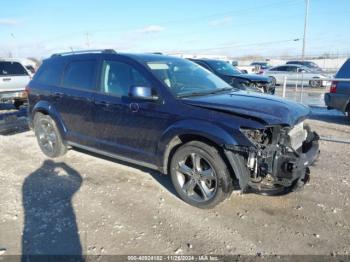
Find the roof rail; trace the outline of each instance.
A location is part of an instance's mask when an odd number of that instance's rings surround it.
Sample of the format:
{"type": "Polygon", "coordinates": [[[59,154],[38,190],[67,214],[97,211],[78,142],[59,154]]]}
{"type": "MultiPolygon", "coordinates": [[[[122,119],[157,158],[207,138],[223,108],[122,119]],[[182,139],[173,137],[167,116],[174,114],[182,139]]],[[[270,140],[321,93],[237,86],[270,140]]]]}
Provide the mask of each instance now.
{"type": "Polygon", "coordinates": [[[93,50],[85,50],[75,51],[59,53],[54,53],[56,54],[51,55],[51,57],[61,56],[70,55],[80,54],[89,53],[105,53],[116,54],[117,52],[113,49],[97,49],[93,50]]]}

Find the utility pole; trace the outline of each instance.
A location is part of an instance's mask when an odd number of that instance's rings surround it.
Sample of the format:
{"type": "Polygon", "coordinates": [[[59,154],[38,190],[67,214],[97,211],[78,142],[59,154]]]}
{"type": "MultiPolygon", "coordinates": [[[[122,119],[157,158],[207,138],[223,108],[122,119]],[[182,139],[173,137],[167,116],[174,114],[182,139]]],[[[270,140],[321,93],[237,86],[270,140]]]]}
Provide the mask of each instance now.
{"type": "MultiPolygon", "coordinates": [[[[309,4],[309,0],[305,0],[306,2],[305,18],[304,23],[304,31],[303,38],[302,55],[302,60],[304,63],[305,57],[305,51],[306,41],[306,37],[308,22],[309,4]]],[[[302,86],[301,95],[301,99],[300,97],[301,103],[303,98],[304,80],[304,74],[302,71],[302,79],[301,88],[302,86]]]]}
{"type": "Polygon", "coordinates": [[[86,36],[86,44],[87,48],[90,48],[90,43],[89,34],[87,31],[86,36]]]}

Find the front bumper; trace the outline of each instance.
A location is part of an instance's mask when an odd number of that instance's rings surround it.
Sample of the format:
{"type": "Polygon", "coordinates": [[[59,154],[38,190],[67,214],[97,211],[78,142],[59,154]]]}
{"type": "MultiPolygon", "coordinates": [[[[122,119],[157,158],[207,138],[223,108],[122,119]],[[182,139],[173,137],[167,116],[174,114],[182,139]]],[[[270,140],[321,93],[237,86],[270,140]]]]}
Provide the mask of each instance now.
{"type": "Polygon", "coordinates": [[[23,100],[23,101],[27,99],[27,95],[25,91],[24,90],[21,90],[17,91],[12,91],[0,92],[0,101],[8,101],[19,100],[23,100]]]}
{"type": "Polygon", "coordinates": [[[251,192],[263,194],[274,195],[291,191],[294,191],[303,187],[309,180],[309,166],[313,165],[318,158],[320,153],[319,144],[319,136],[314,132],[310,131],[308,137],[303,143],[302,147],[297,151],[294,152],[281,150],[281,147],[277,146],[267,150],[270,152],[257,152],[252,148],[244,148],[234,147],[224,151],[238,180],[241,190],[245,192],[251,192]],[[252,153],[260,156],[256,158],[256,166],[252,169],[248,168],[249,156],[252,153]],[[233,157],[238,154],[242,156],[242,164],[237,164],[237,158],[233,157]]]}

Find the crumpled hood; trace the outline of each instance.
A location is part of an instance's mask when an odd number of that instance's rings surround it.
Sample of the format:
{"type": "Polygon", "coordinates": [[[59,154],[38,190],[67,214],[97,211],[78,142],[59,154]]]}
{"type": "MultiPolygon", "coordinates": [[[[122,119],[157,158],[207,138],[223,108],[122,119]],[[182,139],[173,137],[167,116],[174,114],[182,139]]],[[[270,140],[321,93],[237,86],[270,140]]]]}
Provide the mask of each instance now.
{"type": "Polygon", "coordinates": [[[244,91],[238,91],[236,92],[214,95],[192,97],[183,99],[184,103],[191,105],[210,109],[214,109],[243,116],[244,117],[250,117],[255,118],[269,125],[284,125],[293,126],[308,117],[310,110],[307,106],[281,98],[275,96],[263,94],[246,92],[244,91]]]}

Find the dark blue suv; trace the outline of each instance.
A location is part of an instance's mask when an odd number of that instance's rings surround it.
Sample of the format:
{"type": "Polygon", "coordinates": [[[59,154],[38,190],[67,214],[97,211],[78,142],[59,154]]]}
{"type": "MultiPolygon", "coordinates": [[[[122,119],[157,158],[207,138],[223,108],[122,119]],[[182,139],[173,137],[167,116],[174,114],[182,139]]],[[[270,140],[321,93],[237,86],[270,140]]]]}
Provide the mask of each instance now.
{"type": "Polygon", "coordinates": [[[268,194],[277,194],[302,187],[309,179],[308,167],[317,158],[319,151],[317,134],[311,131],[303,122],[309,114],[309,109],[305,106],[272,96],[257,93],[251,94],[234,88],[207,70],[188,60],[156,54],[119,54],[112,50],[56,54],[45,60],[28,87],[30,125],[34,130],[41,150],[49,157],[53,158],[65,154],[68,148],[80,148],[157,170],[165,174],[170,174],[175,188],[181,198],[192,205],[203,208],[212,207],[229,196],[234,187],[239,188],[244,192],[254,192],[268,194]]]}

